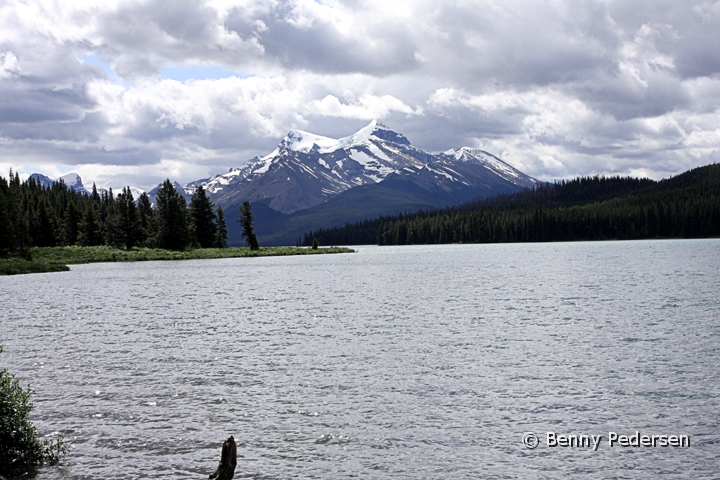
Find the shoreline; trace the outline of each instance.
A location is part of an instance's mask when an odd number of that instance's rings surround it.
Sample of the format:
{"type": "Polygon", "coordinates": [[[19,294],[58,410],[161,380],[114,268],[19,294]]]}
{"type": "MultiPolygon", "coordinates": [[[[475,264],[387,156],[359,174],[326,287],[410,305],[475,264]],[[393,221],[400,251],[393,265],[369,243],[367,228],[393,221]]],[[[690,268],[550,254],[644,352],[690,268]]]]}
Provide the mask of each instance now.
{"type": "Polygon", "coordinates": [[[30,260],[20,257],[0,258],[0,276],[7,275],[69,271],[68,265],[92,263],[176,260],[187,260],[252,257],[306,255],[351,253],[356,251],[346,247],[321,247],[314,250],[309,247],[262,247],[257,250],[251,250],[246,247],[237,247],[182,250],[181,251],[139,247],[128,250],[123,250],[105,246],[86,247],[76,246],[66,246],[64,247],[35,247],[30,250],[30,260]]]}

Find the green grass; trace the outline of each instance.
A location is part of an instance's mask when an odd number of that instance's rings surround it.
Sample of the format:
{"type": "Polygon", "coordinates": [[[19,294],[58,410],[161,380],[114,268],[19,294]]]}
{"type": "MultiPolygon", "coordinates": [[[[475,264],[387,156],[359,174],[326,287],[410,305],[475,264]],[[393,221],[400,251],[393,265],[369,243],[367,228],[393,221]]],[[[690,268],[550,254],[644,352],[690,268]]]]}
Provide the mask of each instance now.
{"type": "Polygon", "coordinates": [[[293,247],[270,247],[253,250],[246,248],[233,247],[222,249],[195,249],[179,251],[147,248],[134,248],[128,251],[105,246],[89,247],[67,246],[65,247],[39,247],[30,249],[31,262],[21,258],[12,258],[0,259],[0,275],[62,271],[70,270],[66,265],[73,264],[104,262],[123,262],[165,260],[182,260],[274,256],[305,255],[343,253],[351,253],[355,250],[342,247],[329,247],[316,249],[293,247]]]}
{"type": "Polygon", "coordinates": [[[11,275],[31,273],[41,273],[63,271],[67,271],[70,269],[67,265],[55,263],[46,264],[33,261],[28,261],[22,258],[0,258],[0,275],[11,275]]]}

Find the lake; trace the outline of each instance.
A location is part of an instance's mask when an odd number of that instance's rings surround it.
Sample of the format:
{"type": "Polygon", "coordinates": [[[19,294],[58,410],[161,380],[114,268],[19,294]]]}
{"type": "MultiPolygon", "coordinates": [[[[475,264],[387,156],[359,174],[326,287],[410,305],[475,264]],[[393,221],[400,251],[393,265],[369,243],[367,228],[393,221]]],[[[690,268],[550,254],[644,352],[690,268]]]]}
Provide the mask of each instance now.
{"type": "Polygon", "coordinates": [[[203,479],[216,468],[223,440],[233,434],[239,446],[235,478],[277,479],[284,478],[559,478],[584,475],[596,478],[718,478],[720,461],[720,239],[700,240],[382,247],[362,246],[356,254],[79,265],[64,273],[0,277],[3,312],[0,332],[1,364],[35,390],[33,420],[41,434],[63,435],[72,447],[60,466],[40,469],[36,479],[203,479]],[[548,446],[548,435],[602,435],[599,445],[548,446]],[[689,447],[659,446],[662,435],[687,435],[689,447]],[[637,444],[643,435],[656,436],[656,446],[621,446],[619,435],[637,444]],[[524,433],[536,433],[540,446],[531,450],[523,444],[524,433]],[[611,431],[619,436],[612,447],[607,440],[611,431]]]}

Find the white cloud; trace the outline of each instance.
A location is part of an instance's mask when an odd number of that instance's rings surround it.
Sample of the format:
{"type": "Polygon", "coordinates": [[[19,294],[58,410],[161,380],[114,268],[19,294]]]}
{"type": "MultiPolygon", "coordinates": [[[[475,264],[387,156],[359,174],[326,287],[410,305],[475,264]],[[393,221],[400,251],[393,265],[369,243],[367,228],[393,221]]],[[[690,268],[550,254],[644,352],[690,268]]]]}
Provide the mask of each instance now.
{"type": "Polygon", "coordinates": [[[719,1],[657,3],[652,0],[529,1],[465,0],[459,2],[362,0],[179,0],[170,4],[157,0],[131,0],[58,2],[51,0],[27,2],[0,0],[0,145],[5,166],[36,168],[52,174],[74,168],[99,180],[149,186],[168,175],[181,182],[221,172],[271,148],[292,127],[337,137],[347,134],[373,118],[382,119],[421,147],[437,151],[462,145],[481,146],[540,178],[585,174],[642,172],[658,178],[717,160],[720,123],[719,1]],[[217,67],[220,72],[244,72],[244,76],[181,81],[159,78],[163,67],[217,67]]]}

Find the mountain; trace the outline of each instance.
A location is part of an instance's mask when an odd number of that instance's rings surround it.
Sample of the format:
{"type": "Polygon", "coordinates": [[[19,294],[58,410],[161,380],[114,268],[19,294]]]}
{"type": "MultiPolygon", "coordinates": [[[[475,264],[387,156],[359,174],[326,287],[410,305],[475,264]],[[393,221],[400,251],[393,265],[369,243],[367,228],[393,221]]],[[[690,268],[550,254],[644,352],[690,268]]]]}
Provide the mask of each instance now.
{"type": "Polygon", "coordinates": [[[48,177],[42,174],[36,173],[34,173],[30,175],[29,180],[33,180],[34,182],[43,186],[47,188],[48,187],[52,186],[52,185],[55,181],[48,177]]]}
{"type": "MultiPolygon", "coordinates": [[[[177,192],[185,198],[187,204],[189,205],[192,195],[195,190],[195,187],[190,187],[191,184],[184,186],[176,182],[172,182],[173,185],[177,192]]],[[[147,194],[149,198],[152,205],[156,204],[155,203],[156,196],[162,184],[161,184],[148,191],[147,194]]],[[[133,191],[133,196],[135,193],[133,191]]]]}
{"type": "Polygon", "coordinates": [[[235,223],[238,207],[244,201],[251,201],[256,211],[256,231],[261,242],[275,244],[294,243],[298,235],[312,227],[329,226],[379,215],[385,215],[451,205],[494,194],[521,190],[537,182],[488,152],[466,147],[455,149],[436,155],[414,147],[406,137],[375,121],[352,135],[335,139],[297,130],[291,130],[272,152],[263,157],[255,157],[242,167],[232,169],[227,173],[189,183],[183,186],[175,185],[188,199],[198,186],[204,186],[210,199],[225,210],[232,243],[237,233],[235,223]]]}
{"type": "MultiPolygon", "coordinates": [[[[204,186],[211,200],[225,211],[230,244],[240,244],[239,207],[246,200],[253,204],[257,237],[263,245],[293,244],[307,230],[333,226],[379,216],[413,212],[454,205],[490,195],[517,191],[535,185],[536,181],[488,152],[466,147],[433,154],[413,146],[406,136],[374,121],[351,136],[335,139],[299,130],[291,130],[267,156],[254,158],[239,168],[233,168],[229,172],[181,185],[174,181],[175,188],[189,201],[197,186],[204,186]]],[[[70,189],[86,190],[78,174],[70,173],[61,178],[70,189]]],[[[49,186],[53,180],[39,174],[32,174],[37,181],[49,186]]],[[[147,192],[153,204],[159,186],[147,192]]],[[[134,198],[138,198],[142,190],[131,187],[134,198]]]]}
{"type": "Polygon", "coordinates": [[[71,173],[61,176],[56,181],[42,174],[36,173],[30,174],[30,179],[31,179],[47,188],[57,181],[63,181],[67,188],[78,191],[85,192],[87,191],[83,184],[80,176],[75,173],[71,173]]]}
{"type": "Polygon", "coordinates": [[[460,195],[474,198],[494,191],[521,188],[533,185],[536,181],[487,152],[464,148],[437,156],[412,146],[406,137],[375,121],[352,135],[338,140],[298,130],[292,130],[271,153],[261,158],[256,157],[240,168],[233,169],[224,174],[187,184],[183,189],[190,195],[198,185],[203,185],[214,202],[224,207],[238,205],[243,201],[262,202],[277,212],[289,214],[319,205],[352,188],[380,183],[392,175],[406,176],[417,186],[444,197],[452,204],[456,201],[452,192],[467,192],[460,195]]]}
{"type": "MultiPolygon", "coordinates": [[[[80,192],[91,194],[93,190],[85,187],[80,176],[75,173],[69,173],[54,180],[42,174],[36,173],[30,174],[30,179],[31,179],[47,188],[51,187],[55,182],[63,181],[67,188],[80,192]]],[[[145,191],[136,187],[129,186],[135,200],[145,191]]],[[[98,188],[98,194],[109,193],[106,189],[98,188]]],[[[113,194],[116,195],[122,191],[122,188],[114,191],[113,194]]]]}
{"type": "Polygon", "coordinates": [[[70,173],[60,177],[58,180],[62,180],[68,188],[77,191],[81,192],[85,192],[88,190],[84,186],[80,176],[75,173],[70,173]]]}

